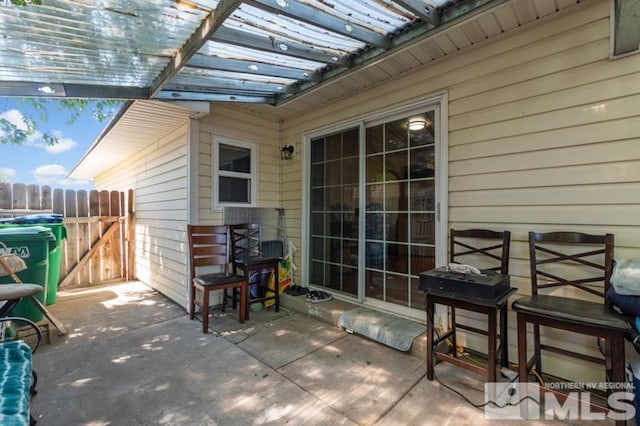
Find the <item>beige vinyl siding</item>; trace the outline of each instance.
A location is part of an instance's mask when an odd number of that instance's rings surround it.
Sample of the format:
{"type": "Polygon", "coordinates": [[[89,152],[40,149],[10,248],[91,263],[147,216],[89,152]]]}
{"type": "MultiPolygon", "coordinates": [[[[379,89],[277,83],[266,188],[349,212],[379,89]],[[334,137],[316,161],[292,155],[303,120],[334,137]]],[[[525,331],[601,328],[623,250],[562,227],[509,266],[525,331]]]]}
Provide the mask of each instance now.
{"type": "Polygon", "coordinates": [[[265,207],[280,208],[280,162],[279,123],[274,121],[228,107],[215,105],[209,115],[199,119],[198,152],[198,170],[199,222],[205,224],[223,224],[223,210],[212,208],[212,143],[214,135],[224,136],[257,144],[258,160],[258,182],[257,207],[265,207]]]}
{"type": "MultiPolygon", "coordinates": [[[[596,233],[613,232],[616,236],[616,257],[640,256],[640,120],[640,55],[609,61],[609,1],[587,1],[554,16],[508,32],[493,39],[454,53],[448,57],[359,94],[284,121],[284,143],[295,144],[298,154],[304,149],[301,143],[305,133],[362,117],[397,105],[426,98],[442,91],[448,92],[449,228],[485,227],[512,230],[511,263],[512,282],[520,295],[529,293],[527,231],[573,230],[596,233]]],[[[282,206],[287,209],[289,235],[302,251],[302,154],[282,165],[282,206]]],[[[545,365],[549,371],[562,377],[586,380],[602,380],[601,370],[590,365],[550,356],[545,365]]],[[[595,339],[555,332],[546,332],[546,337],[567,347],[584,346],[596,354],[595,339]]],[[[510,314],[510,359],[516,360],[515,316],[510,314]]],[[[469,337],[466,344],[477,349],[486,348],[486,340],[469,337]]]]}
{"type": "Polygon", "coordinates": [[[136,154],[127,161],[96,177],[97,188],[126,190],[132,188],[135,192],[135,253],[137,278],[186,308],[188,294],[186,284],[187,258],[186,235],[187,209],[187,121],[185,124],[136,154]]]}

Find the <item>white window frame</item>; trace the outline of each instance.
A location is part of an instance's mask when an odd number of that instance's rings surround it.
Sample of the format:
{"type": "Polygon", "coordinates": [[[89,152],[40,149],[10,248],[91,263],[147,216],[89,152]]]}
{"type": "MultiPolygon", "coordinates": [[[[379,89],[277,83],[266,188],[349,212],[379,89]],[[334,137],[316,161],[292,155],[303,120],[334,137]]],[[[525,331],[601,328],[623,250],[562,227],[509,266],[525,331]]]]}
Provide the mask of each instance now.
{"type": "Polygon", "coordinates": [[[211,159],[212,177],[211,188],[212,186],[212,208],[217,209],[225,207],[255,207],[257,198],[258,188],[258,168],[258,147],[257,143],[232,138],[218,135],[213,135],[211,159]],[[250,173],[245,173],[220,170],[219,165],[219,148],[220,144],[233,146],[250,150],[250,173]],[[233,177],[249,179],[250,183],[250,199],[247,203],[220,202],[219,197],[219,186],[218,182],[220,177],[233,177]]]}

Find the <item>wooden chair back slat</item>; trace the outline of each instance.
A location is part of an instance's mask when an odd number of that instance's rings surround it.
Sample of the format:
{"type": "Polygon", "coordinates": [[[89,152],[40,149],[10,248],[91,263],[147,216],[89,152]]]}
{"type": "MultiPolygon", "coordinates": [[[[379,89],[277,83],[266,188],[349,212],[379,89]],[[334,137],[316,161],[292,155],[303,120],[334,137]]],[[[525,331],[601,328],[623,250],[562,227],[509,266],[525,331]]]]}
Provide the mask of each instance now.
{"type": "Polygon", "coordinates": [[[604,295],[611,285],[610,281],[613,268],[613,254],[614,238],[613,234],[598,235],[575,232],[557,232],[543,233],[529,232],[530,271],[532,286],[531,290],[534,295],[541,289],[557,288],[567,286],[595,295],[604,299],[604,295]],[[561,275],[562,269],[558,268],[560,272],[544,270],[550,266],[564,266],[568,273],[567,266],[579,266],[589,268],[594,271],[587,276],[573,278],[561,275]],[[585,285],[601,283],[601,290],[585,285]],[[545,282],[540,282],[539,277],[545,278],[545,282]],[[594,249],[594,246],[601,246],[603,247],[594,249]]]}
{"type": "Polygon", "coordinates": [[[451,229],[450,234],[450,262],[466,263],[462,257],[473,255],[479,255],[498,261],[499,265],[482,268],[483,269],[496,271],[503,274],[508,274],[509,268],[510,231],[496,231],[484,229],[477,229],[459,230],[451,229]]]}

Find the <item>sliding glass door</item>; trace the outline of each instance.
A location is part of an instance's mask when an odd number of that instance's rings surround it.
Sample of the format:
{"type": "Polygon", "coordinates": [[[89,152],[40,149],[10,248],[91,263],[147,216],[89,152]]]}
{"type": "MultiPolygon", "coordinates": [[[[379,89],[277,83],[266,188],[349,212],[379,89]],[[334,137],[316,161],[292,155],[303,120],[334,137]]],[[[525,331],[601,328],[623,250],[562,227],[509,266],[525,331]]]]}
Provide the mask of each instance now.
{"type": "Polygon", "coordinates": [[[308,276],[310,284],[364,303],[393,310],[423,309],[424,295],[417,290],[419,272],[435,268],[438,215],[438,149],[437,107],[425,108],[367,121],[346,129],[312,137],[309,142],[310,155],[308,181],[309,201],[307,209],[310,234],[308,240],[308,276]]]}

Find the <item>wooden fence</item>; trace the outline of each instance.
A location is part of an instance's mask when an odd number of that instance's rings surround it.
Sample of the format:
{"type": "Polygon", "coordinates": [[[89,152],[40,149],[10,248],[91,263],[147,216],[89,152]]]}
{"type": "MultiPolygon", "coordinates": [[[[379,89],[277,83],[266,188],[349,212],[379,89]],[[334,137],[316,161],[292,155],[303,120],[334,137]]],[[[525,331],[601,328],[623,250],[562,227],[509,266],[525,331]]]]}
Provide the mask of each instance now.
{"type": "Polygon", "coordinates": [[[117,191],[96,191],[52,189],[48,186],[29,185],[17,183],[0,183],[0,217],[14,217],[37,213],[55,213],[63,215],[67,231],[67,239],[63,241],[60,280],[59,288],[67,288],[85,286],[135,278],[134,264],[133,190],[129,190],[127,194],[117,191]]]}

